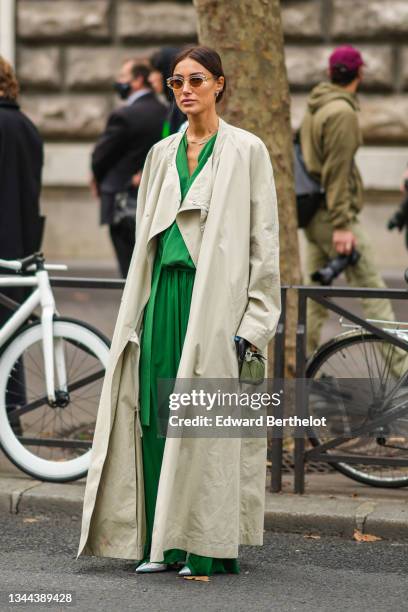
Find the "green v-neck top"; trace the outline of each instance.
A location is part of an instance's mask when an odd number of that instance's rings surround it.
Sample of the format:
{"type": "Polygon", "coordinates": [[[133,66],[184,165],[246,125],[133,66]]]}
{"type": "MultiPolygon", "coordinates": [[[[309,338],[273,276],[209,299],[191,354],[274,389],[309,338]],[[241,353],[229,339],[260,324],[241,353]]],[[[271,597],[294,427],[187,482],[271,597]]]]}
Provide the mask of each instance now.
{"type": "MultiPolygon", "coordinates": [[[[158,247],[159,256],[163,267],[169,266],[174,267],[179,266],[196,268],[189,254],[175,219],[172,224],[160,235],[158,247]]],[[[187,137],[185,132],[178,148],[176,158],[176,165],[179,177],[181,194],[181,202],[183,202],[191,186],[211,155],[215,144],[217,134],[211,137],[199,153],[197,166],[190,176],[187,155],[187,137]]]]}
{"type": "Polygon", "coordinates": [[[200,172],[210,156],[212,154],[216,139],[217,133],[212,136],[200,152],[198,158],[198,164],[190,177],[187,156],[187,136],[185,132],[178,148],[176,159],[176,164],[180,180],[181,196],[182,201],[183,201],[189,189],[197,176],[200,172]]]}

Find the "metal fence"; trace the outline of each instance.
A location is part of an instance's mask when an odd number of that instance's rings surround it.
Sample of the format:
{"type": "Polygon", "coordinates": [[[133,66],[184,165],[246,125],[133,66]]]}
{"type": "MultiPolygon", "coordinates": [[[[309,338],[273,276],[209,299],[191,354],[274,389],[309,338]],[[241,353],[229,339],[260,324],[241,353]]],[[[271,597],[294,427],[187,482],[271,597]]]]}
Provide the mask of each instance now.
{"type": "MultiPolygon", "coordinates": [[[[314,300],[340,316],[345,318],[366,330],[408,352],[408,343],[360,317],[349,310],[334,302],[333,298],[378,298],[408,300],[408,290],[334,287],[298,286],[282,286],[281,291],[282,309],[274,340],[274,357],[273,378],[282,380],[285,375],[285,346],[288,290],[296,290],[298,294],[298,313],[296,329],[296,379],[304,380],[306,376],[307,358],[306,352],[307,316],[307,303],[309,299],[314,300]]],[[[294,492],[305,493],[305,467],[309,460],[331,463],[344,460],[344,455],[329,455],[325,452],[339,444],[336,440],[307,450],[304,436],[294,438],[294,492]]],[[[50,282],[53,287],[66,288],[99,289],[123,289],[125,279],[101,279],[74,277],[50,277],[50,282]]],[[[284,429],[275,428],[271,444],[271,481],[270,488],[272,492],[278,492],[282,489],[283,447],[284,429]]],[[[296,413],[300,416],[308,414],[307,396],[298,386],[296,394],[296,413]]],[[[0,303],[14,310],[21,305],[0,293],[0,303]]],[[[381,458],[384,464],[396,463],[408,466],[408,460],[381,458]]],[[[274,409],[274,416],[279,419],[284,416],[284,406],[283,402],[274,409]]],[[[352,463],[353,459],[347,456],[347,461],[352,463]]],[[[372,463],[378,463],[378,459],[373,459],[372,463]]],[[[32,314],[31,321],[37,317],[32,314]]],[[[368,463],[371,458],[365,458],[368,463]]]]}
{"type": "MultiPolygon", "coordinates": [[[[308,414],[307,395],[302,387],[302,382],[306,377],[307,359],[306,348],[307,326],[307,305],[309,298],[324,306],[331,311],[359,326],[366,331],[408,352],[408,343],[374,324],[362,318],[335,302],[332,298],[372,298],[408,300],[408,290],[387,289],[302,286],[282,287],[282,301],[283,307],[277,333],[275,337],[274,377],[282,379],[285,368],[285,341],[286,305],[288,290],[292,289],[298,291],[298,312],[296,330],[296,378],[299,383],[296,387],[296,414],[301,418],[308,414]]],[[[341,444],[344,438],[337,438],[311,449],[306,448],[304,435],[294,438],[294,493],[305,493],[305,470],[307,462],[312,460],[330,463],[347,460],[348,463],[362,463],[362,458],[342,455],[327,454],[327,450],[332,449],[341,444]]],[[[272,441],[271,492],[278,492],[282,490],[283,427],[279,430],[275,429],[272,441]]],[[[408,466],[408,459],[396,458],[376,458],[364,457],[365,463],[391,465],[408,466]]],[[[282,402],[274,411],[276,418],[282,418],[284,411],[284,406],[282,402]]]]}

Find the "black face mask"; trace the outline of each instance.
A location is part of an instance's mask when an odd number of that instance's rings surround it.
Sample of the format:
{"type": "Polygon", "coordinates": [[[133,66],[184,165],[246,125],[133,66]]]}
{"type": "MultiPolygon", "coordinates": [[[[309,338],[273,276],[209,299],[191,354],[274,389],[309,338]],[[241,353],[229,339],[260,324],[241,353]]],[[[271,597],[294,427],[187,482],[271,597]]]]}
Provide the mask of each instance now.
{"type": "Polygon", "coordinates": [[[119,96],[123,100],[127,99],[131,91],[131,86],[129,82],[127,83],[116,81],[113,86],[115,91],[119,96]]]}

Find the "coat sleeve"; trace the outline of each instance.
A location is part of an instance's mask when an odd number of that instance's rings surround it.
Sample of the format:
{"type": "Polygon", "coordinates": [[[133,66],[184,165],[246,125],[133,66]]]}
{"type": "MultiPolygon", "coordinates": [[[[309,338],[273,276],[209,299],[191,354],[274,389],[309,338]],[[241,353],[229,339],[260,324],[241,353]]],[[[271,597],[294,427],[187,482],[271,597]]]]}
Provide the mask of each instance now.
{"type": "Polygon", "coordinates": [[[263,142],[259,141],[256,147],[256,152],[251,157],[250,180],[251,187],[250,234],[250,262],[248,293],[248,304],[236,334],[243,337],[262,351],[274,335],[278,322],[281,310],[279,255],[279,230],[277,200],[272,167],[268,151],[263,142]]]}
{"type": "Polygon", "coordinates": [[[98,183],[102,181],[106,174],[128,150],[130,135],[130,130],[124,113],[114,112],[110,116],[105,130],[96,143],[92,156],[92,171],[95,178],[98,183]]]}
{"type": "Polygon", "coordinates": [[[351,108],[332,116],[325,123],[323,135],[324,149],[324,158],[321,181],[326,193],[327,206],[331,223],[334,228],[347,228],[353,216],[351,205],[350,183],[349,179],[354,163],[354,157],[359,146],[359,129],[357,115],[351,108]]]}

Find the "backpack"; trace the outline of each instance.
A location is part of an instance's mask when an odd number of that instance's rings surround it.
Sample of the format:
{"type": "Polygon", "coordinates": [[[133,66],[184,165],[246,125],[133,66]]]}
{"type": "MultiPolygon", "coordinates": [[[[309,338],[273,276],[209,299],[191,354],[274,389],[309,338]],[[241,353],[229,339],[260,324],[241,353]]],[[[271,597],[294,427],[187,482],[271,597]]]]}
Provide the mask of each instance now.
{"type": "Polygon", "coordinates": [[[300,139],[300,134],[298,131],[295,136],[293,144],[294,150],[294,173],[296,200],[297,208],[298,224],[299,228],[304,228],[308,225],[324,199],[324,190],[319,182],[308,173],[302,154],[300,139]]]}

